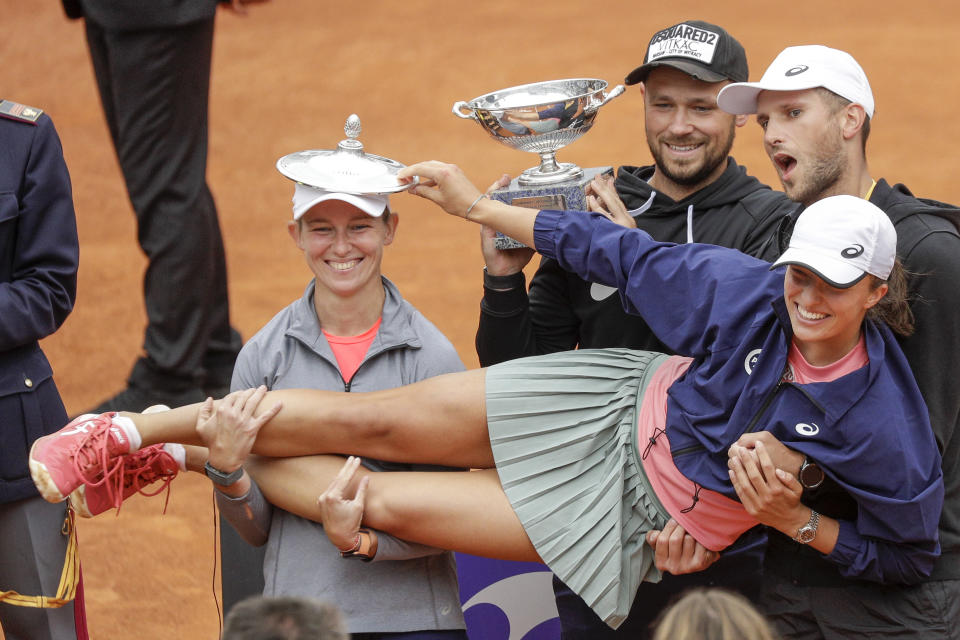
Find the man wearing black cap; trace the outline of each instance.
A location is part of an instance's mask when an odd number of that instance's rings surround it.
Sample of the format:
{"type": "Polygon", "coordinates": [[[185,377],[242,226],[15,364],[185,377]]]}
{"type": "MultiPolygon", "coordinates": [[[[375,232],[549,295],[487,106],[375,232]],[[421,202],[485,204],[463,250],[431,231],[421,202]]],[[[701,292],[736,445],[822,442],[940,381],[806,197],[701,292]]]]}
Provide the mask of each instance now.
{"type": "MultiPolygon", "coordinates": [[[[790,200],[747,174],[729,155],[736,127],[745,124],[745,117],[726,114],[717,107],[716,95],[724,85],[748,78],[746,55],[740,43],[719,26],[700,21],[688,21],[657,32],[650,40],[643,64],[627,75],[626,84],[639,85],[645,108],[645,132],[655,165],[642,167],[620,166],[615,180],[596,179],[590,186],[592,206],[624,224],[640,227],[661,241],[708,243],[735,248],[760,257],[773,248],[767,241],[779,219],[796,207],[790,200]]],[[[627,347],[669,352],[641,318],[627,315],[614,289],[585,281],[565,271],[553,260],[543,259],[527,291],[522,270],[532,256],[531,249],[495,250],[492,236],[485,234],[483,247],[486,264],[480,322],[476,342],[481,365],[487,366],[513,358],[579,348],[627,347]]],[[[642,584],[627,622],[613,632],[577,597],[556,580],[554,584],[564,638],[646,637],[650,622],[674,594],[692,585],[719,584],[748,592],[756,590],[759,577],[759,553],[729,552],[706,571],[683,577],[666,575],[660,585],[642,584]]],[[[717,558],[693,544],[693,539],[671,523],[660,537],[658,555],[669,548],[686,548],[688,559],[705,567],[717,558]]],[[[678,564],[657,565],[669,570],[678,564]]]]}

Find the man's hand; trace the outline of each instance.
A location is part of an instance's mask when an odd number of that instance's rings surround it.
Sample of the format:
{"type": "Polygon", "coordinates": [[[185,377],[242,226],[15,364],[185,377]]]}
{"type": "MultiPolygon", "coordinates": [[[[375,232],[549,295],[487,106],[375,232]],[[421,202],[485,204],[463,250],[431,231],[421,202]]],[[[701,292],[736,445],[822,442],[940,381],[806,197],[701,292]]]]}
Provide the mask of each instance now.
{"type": "Polygon", "coordinates": [[[586,187],[587,203],[590,211],[601,213],[614,222],[628,228],[636,228],[636,221],[629,213],[616,191],[613,177],[606,174],[597,175],[586,187]]]}
{"type": "Polygon", "coordinates": [[[369,477],[365,475],[357,480],[357,474],[361,458],[350,456],[327,489],[319,497],[317,502],[324,530],[332,543],[342,551],[350,550],[356,542],[362,520],[369,477]]]}
{"type": "Polygon", "coordinates": [[[495,242],[497,232],[491,228],[481,224],[481,247],[487,271],[490,275],[499,276],[507,276],[521,272],[530,261],[535,253],[533,249],[526,247],[521,247],[509,249],[496,249],[495,242]]]}
{"type": "Polygon", "coordinates": [[[678,575],[703,571],[719,559],[719,553],[706,548],[689,535],[675,520],[670,519],[662,530],[651,530],[646,535],[646,542],[655,549],[655,565],[662,571],[678,575]]]}
{"type": "Polygon", "coordinates": [[[228,473],[241,467],[249,454],[260,428],[280,410],[282,404],[278,403],[259,416],[255,416],[255,411],[267,391],[265,385],[255,389],[249,389],[232,393],[226,396],[215,405],[212,399],[208,398],[200,408],[196,428],[197,432],[209,450],[208,461],[215,468],[228,473]]]}
{"type": "MultiPolygon", "coordinates": [[[[535,252],[531,248],[523,247],[512,249],[498,249],[495,245],[496,231],[485,225],[481,225],[481,248],[485,263],[487,273],[494,276],[507,276],[521,272],[530,261],[535,252]]],[[[506,187],[510,184],[511,178],[508,174],[503,174],[500,178],[491,184],[485,193],[489,194],[498,189],[506,187]]]]}
{"type": "Polygon", "coordinates": [[[767,453],[775,466],[797,477],[804,459],[803,454],[786,446],[767,430],[743,434],[728,450],[728,460],[737,457],[745,450],[751,451],[755,449],[757,443],[762,443],[766,447],[767,453]]]}

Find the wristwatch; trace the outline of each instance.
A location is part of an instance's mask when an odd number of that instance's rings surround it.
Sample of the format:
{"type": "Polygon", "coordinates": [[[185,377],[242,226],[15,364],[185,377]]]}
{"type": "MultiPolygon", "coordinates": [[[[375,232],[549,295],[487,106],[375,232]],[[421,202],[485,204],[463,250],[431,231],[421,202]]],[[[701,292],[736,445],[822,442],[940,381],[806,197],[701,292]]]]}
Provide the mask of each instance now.
{"type": "Polygon", "coordinates": [[[796,542],[803,544],[809,544],[815,539],[820,519],[820,514],[812,509],[810,518],[806,524],[798,529],[793,539],[796,542]]]}
{"type": "Polygon", "coordinates": [[[341,558],[357,558],[367,562],[371,562],[374,556],[372,552],[373,546],[373,534],[368,528],[360,528],[357,534],[352,548],[345,550],[339,550],[341,558]]]}
{"type": "Polygon", "coordinates": [[[207,461],[204,465],[204,470],[206,475],[215,484],[225,487],[229,487],[238,481],[243,476],[243,468],[242,466],[229,473],[220,470],[214,467],[207,461]]]}
{"type": "Polygon", "coordinates": [[[816,463],[805,457],[799,472],[799,481],[804,488],[811,489],[816,489],[821,485],[824,479],[825,475],[823,471],[816,463]]]}

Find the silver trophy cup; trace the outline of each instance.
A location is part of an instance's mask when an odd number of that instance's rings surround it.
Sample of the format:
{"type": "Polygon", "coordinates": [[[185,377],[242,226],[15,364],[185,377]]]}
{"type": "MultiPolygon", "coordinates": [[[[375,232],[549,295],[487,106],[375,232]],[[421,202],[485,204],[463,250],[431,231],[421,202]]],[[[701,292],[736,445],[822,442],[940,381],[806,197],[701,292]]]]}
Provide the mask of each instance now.
{"type": "MultiPolygon", "coordinates": [[[[467,102],[459,101],[454,104],[452,113],[462,118],[475,120],[496,140],[510,147],[540,155],[540,165],[525,170],[506,187],[490,194],[492,198],[514,205],[542,209],[586,209],[585,187],[596,175],[612,171],[611,167],[581,169],[577,164],[556,161],[556,152],[585,134],[593,125],[600,107],[624,92],[624,85],[618,85],[609,92],[604,92],[609,83],[603,80],[582,78],[540,82],[513,87],[485,94],[467,102]]],[[[498,236],[496,246],[501,249],[519,247],[520,243],[504,236],[498,236]]]]}

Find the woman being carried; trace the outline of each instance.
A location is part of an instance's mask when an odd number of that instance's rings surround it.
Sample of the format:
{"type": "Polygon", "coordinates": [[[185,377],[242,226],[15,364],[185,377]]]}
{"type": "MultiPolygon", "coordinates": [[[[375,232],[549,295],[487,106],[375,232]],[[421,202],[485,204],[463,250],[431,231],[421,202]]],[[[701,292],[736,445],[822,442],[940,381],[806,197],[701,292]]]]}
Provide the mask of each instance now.
{"type": "MultiPolygon", "coordinates": [[[[528,210],[485,199],[455,166],[432,162],[411,166],[400,174],[422,178],[414,193],[435,201],[448,212],[492,227],[548,255],[587,280],[617,287],[628,309],[643,316],[661,340],[687,358],[624,350],[587,350],[516,360],[485,369],[441,376],[398,389],[351,395],[301,390],[249,394],[221,412],[208,403],[150,415],[110,414],[77,426],[37,441],[31,459],[36,481],[47,499],[60,499],[82,483],[99,481],[104,463],[139,446],[166,441],[203,444],[202,436],[233,422],[258,433],[253,451],[271,458],[332,453],[487,469],[449,474],[379,473],[361,481],[356,508],[365,501],[364,523],[411,541],[505,559],[542,560],[614,628],[624,619],[639,581],[660,578],[643,535],[674,518],[708,549],[721,550],[759,520],[813,546],[841,566],[844,574],[883,582],[912,583],[927,575],[939,550],[936,531],[943,495],[940,462],[924,405],[909,368],[889,329],[867,313],[904,326],[904,298],[886,294],[899,288],[895,267],[896,233],[884,213],[864,200],[838,195],[810,206],[799,219],[790,247],[774,266],[719,246],[656,243],[644,232],[615,225],[598,214],[528,210]],[[788,460],[812,459],[851,493],[860,506],[855,520],[839,521],[816,514],[800,503],[799,467],[763,445],[762,430],[794,451],[788,460]]],[[[325,488],[341,466],[335,458],[278,461],[272,481],[267,463],[256,477],[272,502],[274,491],[294,502],[325,488]],[[313,468],[311,479],[290,469],[313,468]]],[[[348,466],[337,485],[345,485],[353,469],[348,466]]]]}

